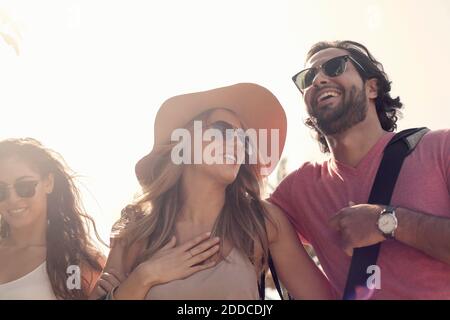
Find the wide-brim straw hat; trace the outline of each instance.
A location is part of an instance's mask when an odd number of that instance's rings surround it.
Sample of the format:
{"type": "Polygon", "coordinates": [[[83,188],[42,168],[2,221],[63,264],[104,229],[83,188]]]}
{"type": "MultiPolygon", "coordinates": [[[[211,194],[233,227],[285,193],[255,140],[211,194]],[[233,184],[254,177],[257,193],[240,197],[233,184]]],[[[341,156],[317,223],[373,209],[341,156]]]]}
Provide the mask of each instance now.
{"type": "Polygon", "coordinates": [[[171,143],[171,135],[174,130],[180,128],[184,128],[195,118],[207,110],[216,109],[228,109],[235,113],[246,129],[254,128],[258,133],[260,129],[267,129],[267,146],[266,150],[271,150],[271,129],[278,129],[278,141],[273,141],[278,143],[278,156],[275,162],[264,166],[266,169],[264,175],[268,175],[273,171],[281,156],[285,143],[287,127],[287,122],[285,113],[283,108],[276,97],[267,89],[259,85],[252,83],[239,83],[233,85],[200,92],[191,93],[174,96],[165,101],[161,106],[156,116],[154,126],[154,144],[151,152],[138,161],[135,167],[136,176],[141,184],[145,179],[145,174],[148,163],[151,159],[155,150],[159,146],[166,145],[171,143]]]}

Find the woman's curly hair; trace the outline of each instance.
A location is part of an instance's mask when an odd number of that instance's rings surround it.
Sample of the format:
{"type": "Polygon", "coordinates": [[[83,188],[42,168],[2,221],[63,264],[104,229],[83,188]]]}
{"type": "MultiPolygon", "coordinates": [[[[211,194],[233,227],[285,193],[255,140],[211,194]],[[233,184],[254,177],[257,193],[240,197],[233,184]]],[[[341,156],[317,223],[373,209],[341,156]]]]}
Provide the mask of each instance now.
{"type": "MultiPolygon", "coordinates": [[[[30,138],[23,138],[19,139],[8,139],[0,141],[0,160],[11,158],[19,159],[25,162],[42,177],[46,177],[51,173],[54,177],[54,189],[47,197],[47,214],[48,224],[46,232],[46,245],[47,249],[46,260],[47,273],[55,296],[59,299],[86,299],[94,280],[92,273],[88,276],[82,273],[82,290],[71,290],[67,285],[68,276],[67,269],[70,265],[77,265],[81,268],[89,269],[98,273],[102,271],[102,266],[100,262],[102,255],[96,247],[89,233],[91,226],[98,240],[102,242],[98,234],[94,220],[85,211],[82,204],[78,188],[75,182],[75,175],[65,162],[62,156],[50,149],[45,147],[37,140],[30,138]]],[[[0,216],[0,239],[7,238],[10,234],[9,225],[0,216]]]]}

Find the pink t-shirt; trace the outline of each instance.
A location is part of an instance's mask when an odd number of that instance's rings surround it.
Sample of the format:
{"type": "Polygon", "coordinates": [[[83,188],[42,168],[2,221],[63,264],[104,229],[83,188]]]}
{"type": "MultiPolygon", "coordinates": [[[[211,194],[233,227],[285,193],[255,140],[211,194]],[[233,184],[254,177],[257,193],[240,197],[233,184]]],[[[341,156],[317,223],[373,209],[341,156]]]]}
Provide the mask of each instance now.
{"type": "MultiPolygon", "coordinates": [[[[348,206],[349,200],[359,204],[367,203],[374,179],[381,161],[384,148],[394,134],[390,133],[383,136],[361,161],[356,168],[351,167],[332,159],[321,164],[313,163],[306,163],[284,179],[271,196],[269,200],[283,209],[303,240],[313,245],[324,270],[338,295],[342,297],[351,260],[339,246],[339,234],[329,226],[328,220],[341,209],[348,206]]],[[[450,218],[450,130],[429,131],[422,139],[413,153],[405,159],[392,199],[392,205],[408,208],[416,211],[450,218]]],[[[418,250],[394,240],[387,240],[382,243],[377,264],[381,270],[381,289],[372,294],[372,299],[450,299],[450,266],[427,255],[418,250]]]]}

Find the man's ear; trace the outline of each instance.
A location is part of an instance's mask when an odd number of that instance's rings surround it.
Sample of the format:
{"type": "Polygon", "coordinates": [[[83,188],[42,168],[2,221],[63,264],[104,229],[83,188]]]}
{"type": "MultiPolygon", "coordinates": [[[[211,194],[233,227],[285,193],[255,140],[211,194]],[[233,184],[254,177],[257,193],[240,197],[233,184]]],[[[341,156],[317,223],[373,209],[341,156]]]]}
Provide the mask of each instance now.
{"type": "Polygon", "coordinates": [[[378,79],[374,78],[373,78],[366,80],[366,94],[369,99],[376,99],[378,96],[378,79]]]}
{"type": "Polygon", "coordinates": [[[53,190],[54,186],[54,175],[51,173],[49,173],[43,180],[43,184],[46,194],[51,194],[53,190]]]}

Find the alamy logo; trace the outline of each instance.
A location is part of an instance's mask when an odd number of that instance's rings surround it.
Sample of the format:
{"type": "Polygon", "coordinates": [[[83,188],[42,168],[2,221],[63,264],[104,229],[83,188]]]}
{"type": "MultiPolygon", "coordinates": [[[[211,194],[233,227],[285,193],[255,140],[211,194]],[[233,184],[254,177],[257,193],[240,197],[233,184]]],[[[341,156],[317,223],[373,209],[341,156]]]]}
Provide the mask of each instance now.
{"type": "Polygon", "coordinates": [[[77,265],[71,265],[67,268],[66,272],[68,275],[68,277],[66,281],[66,285],[69,290],[73,290],[75,289],[80,290],[81,288],[81,271],[79,266],[77,265]]]}
{"type": "Polygon", "coordinates": [[[189,130],[185,128],[179,128],[174,130],[171,135],[171,142],[178,142],[171,151],[171,159],[173,163],[178,165],[185,164],[261,164],[262,175],[271,171],[271,167],[279,161],[279,129],[271,129],[270,132],[266,129],[247,129],[245,132],[243,129],[210,127],[205,130],[202,121],[194,121],[193,136],[189,130]]]}
{"type": "Polygon", "coordinates": [[[364,284],[358,285],[355,287],[355,291],[354,296],[351,297],[352,300],[370,300],[373,296],[375,294],[375,290],[381,289],[381,268],[376,265],[371,265],[366,269],[366,273],[369,275],[364,286],[364,284]]]}
{"type": "Polygon", "coordinates": [[[379,266],[375,265],[372,265],[367,268],[367,274],[371,274],[370,275],[367,280],[366,283],[367,288],[371,290],[377,289],[381,289],[381,270],[379,266]]]}

